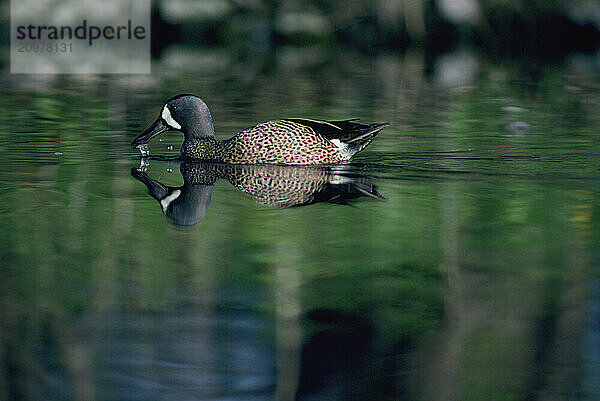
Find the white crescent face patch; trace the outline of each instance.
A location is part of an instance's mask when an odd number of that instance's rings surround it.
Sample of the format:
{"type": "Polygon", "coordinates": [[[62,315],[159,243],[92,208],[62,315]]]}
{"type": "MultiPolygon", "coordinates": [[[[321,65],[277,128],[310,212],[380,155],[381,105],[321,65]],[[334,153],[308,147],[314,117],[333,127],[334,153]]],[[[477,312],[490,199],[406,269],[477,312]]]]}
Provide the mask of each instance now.
{"type": "Polygon", "coordinates": [[[163,108],[161,115],[163,119],[167,124],[169,126],[176,129],[180,129],[181,125],[176,121],[172,118],[170,111],[167,105],[166,104],[163,108]]]}
{"type": "Polygon", "coordinates": [[[165,211],[167,210],[169,205],[181,195],[181,190],[177,189],[170,195],[161,200],[160,203],[163,209],[163,212],[167,212],[165,211]]]}

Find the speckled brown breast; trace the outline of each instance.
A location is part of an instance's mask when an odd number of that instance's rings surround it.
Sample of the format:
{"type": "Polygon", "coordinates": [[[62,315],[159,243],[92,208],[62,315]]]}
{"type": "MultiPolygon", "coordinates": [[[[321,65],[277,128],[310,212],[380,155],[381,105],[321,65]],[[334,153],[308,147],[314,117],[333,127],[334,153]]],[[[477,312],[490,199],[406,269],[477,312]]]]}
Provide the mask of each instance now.
{"type": "Polygon", "coordinates": [[[214,138],[193,139],[183,143],[182,154],[186,157],[196,159],[218,161],[234,164],[274,164],[297,165],[332,164],[348,161],[339,152],[336,146],[309,127],[291,121],[281,120],[273,120],[258,125],[240,132],[235,136],[222,142],[214,138]]]}

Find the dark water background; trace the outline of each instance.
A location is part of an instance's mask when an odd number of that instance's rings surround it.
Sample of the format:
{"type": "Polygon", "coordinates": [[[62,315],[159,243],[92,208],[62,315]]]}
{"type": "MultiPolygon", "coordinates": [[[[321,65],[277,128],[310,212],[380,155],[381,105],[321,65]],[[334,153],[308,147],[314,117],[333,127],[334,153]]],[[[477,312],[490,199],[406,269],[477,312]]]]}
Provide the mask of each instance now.
{"type": "MultiPolygon", "coordinates": [[[[152,76],[2,75],[0,95],[0,217],[0,400],[260,400],[264,399],[339,400],[595,400],[600,398],[600,229],[600,88],[598,56],[574,54],[554,62],[494,61],[474,49],[456,49],[432,60],[421,51],[367,54],[323,46],[281,47],[249,60],[224,49],[178,49],[155,60],[152,76]],[[322,203],[282,209],[262,204],[224,179],[215,182],[206,216],[190,228],[174,225],[143,184],[130,175],[142,162],[128,142],[156,117],[164,100],[179,92],[199,94],[211,108],[218,137],[225,138],[253,124],[278,117],[349,118],[391,122],[370,147],[336,174],[370,182],[386,200],[363,197],[342,205],[322,203]]],[[[145,168],[149,177],[173,188],[184,185],[179,162],[156,157],[145,168]]],[[[176,155],[182,138],[171,132],[150,144],[151,155],[176,155]]]]}

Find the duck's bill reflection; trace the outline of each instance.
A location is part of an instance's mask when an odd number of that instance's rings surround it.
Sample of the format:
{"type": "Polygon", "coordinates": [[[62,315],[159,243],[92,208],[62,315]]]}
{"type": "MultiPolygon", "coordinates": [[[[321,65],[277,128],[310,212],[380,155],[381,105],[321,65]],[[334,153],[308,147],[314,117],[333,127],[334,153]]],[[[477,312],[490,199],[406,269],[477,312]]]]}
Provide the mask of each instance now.
{"type": "Polygon", "coordinates": [[[377,191],[368,176],[345,176],[326,168],[313,168],[290,166],[260,165],[232,165],[208,163],[181,163],[180,168],[185,184],[179,187],[167,186],[149,177],[147,171],[148,161],[144,159],[142,166],[131,170],[131,175],[146,185],[151,196],[157,200],[164,214],[175,224],[188,226],[196,224],[203,219],[207,212],[215,182],[219,179],[225,179],[238,189],[254,197],[257,202],[272,207],[285,208],[303,206],[324,202],[335,204],[347,204],[352,200],[363,197],[380,200],[384,199],[377,191]]]}

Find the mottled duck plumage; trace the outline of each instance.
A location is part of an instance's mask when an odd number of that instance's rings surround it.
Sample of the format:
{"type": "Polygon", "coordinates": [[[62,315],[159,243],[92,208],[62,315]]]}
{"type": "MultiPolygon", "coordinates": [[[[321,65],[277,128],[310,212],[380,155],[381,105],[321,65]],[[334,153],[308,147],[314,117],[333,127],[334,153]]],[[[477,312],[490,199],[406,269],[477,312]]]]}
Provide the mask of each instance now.
{"type": "Polygon", "coordinates": [[[290,118],[268,121],[249,128],[226,140],[220,140],[216,138],[211,115],[207,105],[198,96],[185,94],[173,97],[163,105],[160,115],[151,126],[135,138],[132,142],[132,146],[139,146],[147,143],[154,137],[167,130],[179,130],[185,135],[181,148],[180,157],[185,160],[196,160],[220,162],[234,164],[322,165],[343,163],[348,161],[357,153],[367,147],[378,133],[390,123],[361,124],[355,119],[347,120],[329,121],[300,118],[290,118]]]}

